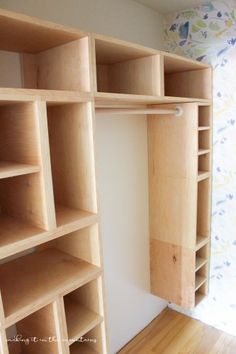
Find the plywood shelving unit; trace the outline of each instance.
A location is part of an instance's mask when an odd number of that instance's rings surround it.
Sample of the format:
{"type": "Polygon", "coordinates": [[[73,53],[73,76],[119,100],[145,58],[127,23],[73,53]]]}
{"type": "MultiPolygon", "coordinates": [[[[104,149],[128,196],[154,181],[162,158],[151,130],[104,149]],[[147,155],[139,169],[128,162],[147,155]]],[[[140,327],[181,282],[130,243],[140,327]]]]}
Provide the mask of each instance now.
{"type": "Polygon", "coordinates": [[[95,107],[152,107],[175,108],[177,103],[183,110],[183,117],[153,115],[148,118],[150,193],[151,276],[153,293],[183,306],[194,306],[206,295],[208,287],[210,220],[211,125],[211,70],[209,66],[152,49],[110,38],[50,23],[0,9],[0,49],[20,54],[21,62],[22,88],[10,87],[0,81],[0,304],[0,353],[5,354],[76,354],[107,354],[103,285],[103,274],[99,228],[99,214],[96,187],[94,136],[95,107]],[[19,333],[26,337],[55,337],[56,341],[46,341],[26,344],[10,340],[19,333]],[[87,340],[80,341],[81,336],[87,340]]]}

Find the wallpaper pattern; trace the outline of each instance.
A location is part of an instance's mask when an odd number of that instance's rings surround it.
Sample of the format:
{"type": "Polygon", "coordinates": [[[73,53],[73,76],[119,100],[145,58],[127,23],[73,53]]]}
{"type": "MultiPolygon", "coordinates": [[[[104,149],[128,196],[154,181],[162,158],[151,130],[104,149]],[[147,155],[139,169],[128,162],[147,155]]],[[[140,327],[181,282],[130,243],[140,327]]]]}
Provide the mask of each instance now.
{"type": "Polygon", "coordinates": [[[165,39],[168,51],[196,59],[200,61],[211,63],[214,69],[214,113],[213,142],[214,146],[213,161],[212,245],[211,260],[210,296],[194,310],[187,313],[192,316],[236,336],[236,1],[221,1],[217,0],[196,8],[166,16],[165,39]]]}

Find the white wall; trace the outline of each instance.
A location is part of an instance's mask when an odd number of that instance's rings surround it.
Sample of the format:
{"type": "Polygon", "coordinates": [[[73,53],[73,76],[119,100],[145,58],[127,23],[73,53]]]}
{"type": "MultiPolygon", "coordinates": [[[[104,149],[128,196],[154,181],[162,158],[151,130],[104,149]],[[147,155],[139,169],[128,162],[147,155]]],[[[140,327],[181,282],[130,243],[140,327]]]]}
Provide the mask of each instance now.
{"type": "Polygon", "coordinates": [[[0,0],[0,7],[53,21],[86,30],[117,37],[121,39],[128,40],[148,46],[159,49],[163,47],[163,38],[162,34],[163,22],[163,17],[156,12],[146,7],[131,0],[19,0],[0,0]]]}
{"type": "MultiPolygon", "coordinates": [[[[103,243],[109,341],[110,345],[110,354],[115,353],[142,329],[166,306],[165,302],[149,294],[148,203],[147,148],[147,126],[146,117],[139,116],[113,117],[99,116],[96,121],[97,128],[98,172],[102,223],[101,227],[103,243]]],[[[162,17],[157,13],[142,6],[130,0],[39,0],[0,0],[0,7],[6,8],[88,30],[113,36],[161,49],[162,45],[162,17]]],[[[0,75],[5,72],[4,66],[4,57],[0,56],[0,75]]],[[[12,59],[7,55],[5,62],[17,60],[13,55],[12,59]]],[[[16,73],[16,85],[19,85],[19,73],[16,73]]],[[[10,82],[5,84],[12,84],[12,76],[10,82]]]]}

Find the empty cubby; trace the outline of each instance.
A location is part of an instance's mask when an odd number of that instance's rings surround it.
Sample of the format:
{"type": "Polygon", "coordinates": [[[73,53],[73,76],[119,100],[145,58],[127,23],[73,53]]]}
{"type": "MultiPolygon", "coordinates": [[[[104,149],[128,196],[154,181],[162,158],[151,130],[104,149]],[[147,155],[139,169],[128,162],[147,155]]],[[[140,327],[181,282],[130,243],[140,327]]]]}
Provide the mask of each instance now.
{"type": "Polygon", "coordinates": [[[196,274],[195,279],[195,291],[196,291],[207,281],[208,269],[208,265],[206,264],[204,265],[198,270],[197,270],[195,274],[196,274]]]}
{"type": "Polygon", "coordinates": [[[201,128],[203,129],[210,128],[211,124],[211,106],[199,106],[199,116],[198,123],[200,130],[201,128]]]}
{"type": "Polygon", "coordinates": [[[62,104],[48,105],[47,108],[49,139],[52,171],[53,185],[56,208],[57,225],[59,226],[64,223],[78,219],[81,211],[97,213],[96,190],[94,164],[93,120],[91,103],[74,103],[72,104],[62,104]]]}
{"type": "Polygon", "coordinates": [[[161,68],[160,61],[161,63],[160,55],[156,54],[154,55],[147,51],[118,44],[110,43],[109,41],[97,40],[95,41],[96,57],[97,81],[97,91],[100,92],[125,94],[148,95],[161,95],[161,68]]]}
{"type": "Polygon", "coordinates": [[[203,285],[201,285],[195,293],[195,306],[197,306],[206,296],[208,292],[208,285],[206,281],[203,285]]]}
{"type": "Polygon", "coordinates": [[[203,154],[198,156],[198,171],[205,172],[210,172],[211,164],[211,156],[209,152],[207,153],[203,153],[203,154]]]}
{"type": "Polygon", "coordinates": [[[41,233],[47,229],[47,221],[46,223],[43,207],[43,202],[41,190],[41,180],[39,172],[38,173],[30,174],[13,177],[0,180],[0,246],[6,246],[10,244],[14,244],[16,242],[41,233]]]}
{"type": "Polygon", "coordinates": [[[211,93],[212,89],[211,82],[211,68],[205,68],[196,62],[189,61],[184,58],[182,59],[174,56],[164,55],[164,86],[165,96],[183,97],[190,98],[207,99],[211,99],[211,93]]]}
{"type": "Polygon", "coordinates": [[[209,254],[209,244],[206,244],[206,245],[200,248],[196,253],[196,265],[195,270],[197,271],[208,262],[209,254]]]}
{"type": "Polygon", "coordinates": [[[22,174],[25,174],[39,171],[40,158],[39,149],[39,145],[37,127],[37,120],[36,109],[34,103],[6,103],[2,102],[0,105],[0,178],[10,177],[22,174]]]}
{"type": "MultiPolygon", "coordinates": [[[[0,87],[20,87],[30,89],[64,90],[87,92],[91,91],[90,81],[89,60],[89,42],[87,36],[73,41],[54,46],[45,50],[48,46],[41,45],[34,53],[28,52],[24,52],[24,44],[21,52],[16,52],[15,55],[3,51],[2,54],[2,71],[10,71],[11,74],[5,77],[3,75],[0,79],[0,87]]],[[[28,32],[25,37],[28,38],[28,32]]]]}
{"type": "Polygon", "coordinates": [[[209,178],[199,181],[198,186],[197,207],[197,235],[207,237],[209,237],[210,233],[210,226],[211,228],[210,221],[210,202],[211,204],[210,195],[210,183],[211,183],[209,178]]]}
{"type": "Polygon", "coordinates": [[[102,336],[102,332],[103,330],[102,325],[99,325],[87,333],[77,342],[76,342],[70,346],[70,354],[100,354],[104,353],[105,343],[101,341],[102,336]]]}
{"type": "Polygon", "coordinates": [[[49,305],[26,317],[12,326],[7,329],[7,337],[9,353],[10,354],[58,354],[59,350],[58,348],[56,326],[56,322],[54,310],[52,304],[49,305]]]}
{"type": "Polygon", "coordinates": [[[102,299],[100,291],[99,282],[101,282],[101,279],[96,279],[70,293],[64,297],[64,301],[68,336],[70,345],[77,341],[88,332],[98,325],[103,320],[102,305],[102,299]]]}
{"type": "Polygon", "coordinates": [[[211,135],[210,130],[202,130],[204,131],[199,131],[198,134],[198,140],[199,150],[204,149],[210,149],[211,147],[211,135]]]}

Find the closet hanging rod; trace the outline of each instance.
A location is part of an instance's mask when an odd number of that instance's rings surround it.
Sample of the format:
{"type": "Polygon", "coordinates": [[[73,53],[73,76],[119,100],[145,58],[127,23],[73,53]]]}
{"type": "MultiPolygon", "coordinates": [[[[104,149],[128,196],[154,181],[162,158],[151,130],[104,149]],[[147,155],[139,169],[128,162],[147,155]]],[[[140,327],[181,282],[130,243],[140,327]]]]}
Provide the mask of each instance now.
{"type": "Polygon", "coordinates": [[[180,106],[176,106],[175,109],[170,109],[150,108],[96,108],[96,113],[103,114],[147,114],[154,115],[158,114],[163,115],[168,115],[181,116],[183,112],[183,110],[180,106]]]}

